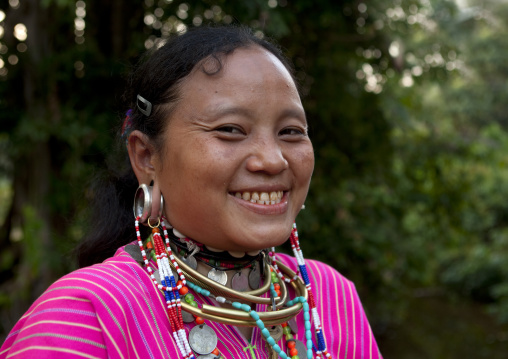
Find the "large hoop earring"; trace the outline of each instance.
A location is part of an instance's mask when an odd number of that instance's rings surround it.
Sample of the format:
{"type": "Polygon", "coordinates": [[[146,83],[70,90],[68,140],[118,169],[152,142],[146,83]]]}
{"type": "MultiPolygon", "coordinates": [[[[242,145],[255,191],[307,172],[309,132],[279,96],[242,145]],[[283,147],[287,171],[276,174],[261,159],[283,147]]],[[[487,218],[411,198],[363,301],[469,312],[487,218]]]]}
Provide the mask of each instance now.
{"type": "Polygon", "coordinates": [[[155,192],[153,187],[145,184],[140,184],[136,191],[134,199],[133,208],[134,217],[137,218],[139,217],[139,222],[143,224],[147,224],[149,219],[151,219],[156,222],[162,218],[163,201],[164,201],[161,193],[157,185],[155,188],[155,192]],[[157,199],[158,196],[161,199],[157,199]]]}

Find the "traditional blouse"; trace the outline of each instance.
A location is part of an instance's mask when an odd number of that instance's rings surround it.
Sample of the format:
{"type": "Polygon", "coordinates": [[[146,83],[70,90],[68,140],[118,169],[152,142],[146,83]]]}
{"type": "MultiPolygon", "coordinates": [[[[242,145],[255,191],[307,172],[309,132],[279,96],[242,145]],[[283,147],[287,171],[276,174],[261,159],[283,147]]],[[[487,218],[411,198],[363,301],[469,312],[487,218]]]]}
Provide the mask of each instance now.
{"type": "MultiPolygon", "coordinates": [[[[113,257],[99,264],[77,270],[63,277],[50,286],[33,304],[14,327],[0,349],[0,358],[113,358],[180,358],[181,356],[173,339],[162,293],[156,288],[145,270],[121,247],[113,257]]],[[[328,265],[312,260],[306,260],[328,351],[333,358],[381,358],[377,345],[353,283],[346,279],[328,265]]],[[[218,335],[218,349],[225,358],[263,359],[268,358],[265,342],[258,328],[254,328],[249,342],[235,327],[204,320],[218,335]]],[[[306,344],[303,316],[301,312],[296,319],[299,331],[293,336],[306,344]]],[[[296,272],[298,267],[295,258],[280,253],[278,259],[296,272]]],[[[197,303],[218,304],[212,299],[195,294],[197,303]]],[[[188,331],[196,324],[185,324],[188,331]]],[[[284,339],[278,343],[284,351],[284,339]]],[[[300,353],[299,358],[306,359],[306,353],[300,353]]]]}

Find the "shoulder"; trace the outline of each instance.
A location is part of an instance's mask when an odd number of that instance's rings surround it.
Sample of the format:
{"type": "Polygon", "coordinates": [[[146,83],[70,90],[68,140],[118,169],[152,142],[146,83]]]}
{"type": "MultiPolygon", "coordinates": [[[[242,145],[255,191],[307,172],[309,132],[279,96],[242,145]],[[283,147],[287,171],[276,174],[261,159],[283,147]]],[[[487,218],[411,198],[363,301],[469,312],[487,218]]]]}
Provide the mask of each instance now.
{"type": "Polygon", "coordinates": [[[123,250],[118,250],[115,256],[102,263],[77,270],[66,275],[55,282],[38,298],[13,328],[0,351],[0,355],[18,353],[23,356],[29,353],[46,353],[50,357],[59,353],[64,357],[78,351],[90,354],[95,357],[106,357],[113,352],[124,352],[129,345],[125,338],[130,337],[129,328],[133,326],[146,330],[148,324],[152,319],[145,315],[147,304],[151,307],[153,317],[164,315],[164,307],[146,272],[123,250]],[[132,313],[141,313],[134,324],[132,313]]]}

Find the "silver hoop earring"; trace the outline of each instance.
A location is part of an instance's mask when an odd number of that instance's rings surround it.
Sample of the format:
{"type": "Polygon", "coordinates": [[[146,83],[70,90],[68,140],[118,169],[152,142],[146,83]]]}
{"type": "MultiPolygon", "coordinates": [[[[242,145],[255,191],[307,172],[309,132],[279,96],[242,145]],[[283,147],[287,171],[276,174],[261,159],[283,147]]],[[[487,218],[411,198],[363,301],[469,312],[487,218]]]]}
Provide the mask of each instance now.
{"type": "Polygon", "coordinates": [[[160,194],[160,204],[158,207],[158,213],[156,213],[156,218],[153,213],[152,215],[153,201],[158,199],[153,199],[153,187],[141,183],[136,191],[134,199],[133,208],[134,217],[137,218],[139,217],[139,222],[143,224],[147,224],[149,218],[156,219],[162,219],[163,199],[162,194],[160,194]]]}

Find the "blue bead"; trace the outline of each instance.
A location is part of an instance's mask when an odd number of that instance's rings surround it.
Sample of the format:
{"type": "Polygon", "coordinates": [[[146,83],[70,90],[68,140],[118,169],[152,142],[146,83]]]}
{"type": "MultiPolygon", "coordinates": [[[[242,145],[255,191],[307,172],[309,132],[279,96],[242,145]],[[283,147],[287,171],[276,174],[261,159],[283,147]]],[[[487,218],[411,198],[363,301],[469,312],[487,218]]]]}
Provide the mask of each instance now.
{"type": "Polygon", "coordinates": [[[286,303],[287,307],[289,307],[293,305],[293,301],[291,301],[293,300],[289,301],[286,303]]]}
{"type": "Polygon", "coordinates": [[[254,320],[256,321],[259,320],[259,315],[256,313],[258,312],[252,311],[249,313],[250,315],[253,319],[254,320]]]}
{"type": "Polygon", "coordinates": [[[308,321],[306,321],[305,324],[305,328],[306,330],[310,330],[311,328],[311,323],[308,321]]]}
{"type": "Polygon", "coordinates": [[[264,328],[263,330],[262,328],[262,332],[261,330],[263,336],[266,338],[270,337],[270,331],[269,333],[268,329],[264,328]]]}
{"type": "Polygon", "coordinates": [[[313,358],[313,354],[312,349],[308,349],[307,352],[307,357],[308,359],[312,359],[313,358]]]}
{"type": "Polygon", "coordinates": [[[250,312],[251,311],[251,307],[250,306],[246,304],[242,304],[241,307],[241,309],[247,312],[250,312]]]}
{"type": "Polygon", "coordinates": [[[310,320],[310,316],[308,312],[304,312],[304,318],[306,321],[310,320]]]}
{"type": "Polygon", "coordinates": [[[312,334],[311,330],[307,330],[305,331],[306,337],[307,339],[312,338],[312,334]]]}
{"type": "Polygon", "coordinates": [[[306,301],[304,304],[303,302],[303,307],[304,311],[309,311],[309,305],[306,301]]]}
{"type": "Polygon", "coordinates": [[[275,344],[276,346],[276,343],[274,339],[272,339],[274,338],[270,336],[270,338],[269,336],[266,340],[269,345],[273,347],[275,344]]]}
{"type": "Polygon", "coordinates": [[[282,359],[287,359],[288,357],[284,352],[280,352],[279,355],[282,359]]]}
{"type": "Polygon", "coordinates": [[[232,306],[237,309],[241,309],[242,304],[238,302],[234,302],[233,301],[232,306]]]}
{"type": "Polygon", "coordinates": [[[274,344],[272,347],[274,351],[278,352],[276,353],[281,353],[282,350],[281,349],[278,344],[274,344]]]}
{"type": "Polygon", "coordinates": [[[301,303],[306,303],[306,299],[303,297],[299,297],[300,304],[301,303]]]}
{"type": "Polygon", "coordinates": [[[256,319],[256,325],[257,325],[260,330],[261,328],[261,330],[265,328],[265,326],[262,320],[258,319],[257,321],[256,319]]]}

